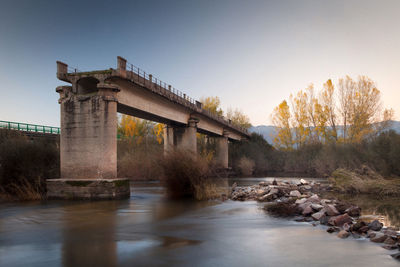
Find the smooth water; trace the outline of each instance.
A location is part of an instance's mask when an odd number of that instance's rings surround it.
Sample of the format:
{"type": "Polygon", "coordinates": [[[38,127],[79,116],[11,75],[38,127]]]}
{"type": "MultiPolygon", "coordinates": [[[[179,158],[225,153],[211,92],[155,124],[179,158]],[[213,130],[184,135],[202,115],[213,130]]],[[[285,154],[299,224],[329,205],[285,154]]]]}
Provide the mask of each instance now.
{"type": "MultiPolygon", "coordinates": [[[[213,201],[196,202],[192,201],[172,201],[164,198],[162,188],[156,183],[134,184],[131,199],[118,201],[80,202],[57,201],[3,204],[0,205],[0,266],[399,266],[398,262],[389,256],[390,252],[366,240],[350,238],[343,240],[327,233],[322,226],[314,227],[307,223],[299,223],[288,220],[271,217],[261,209],[262,205],[255,202],[213,201]]],[[[235,179],[243,184],[259,181],[235,179]]]]}

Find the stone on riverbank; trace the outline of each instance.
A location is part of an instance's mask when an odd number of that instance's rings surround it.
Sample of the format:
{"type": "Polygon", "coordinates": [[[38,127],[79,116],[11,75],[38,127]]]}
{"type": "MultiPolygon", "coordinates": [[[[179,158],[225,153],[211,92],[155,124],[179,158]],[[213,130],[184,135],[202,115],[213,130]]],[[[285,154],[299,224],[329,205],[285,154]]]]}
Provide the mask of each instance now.
{"type": "Polygon", "coordinates": [[[350,233],[344,230],[342,230],[336,235],[340,238],[344,238],[342,239],[349,237],[350,233]]]}
{"type": "Polygon", "coordinates": [[[373,236],[370,240],[373,242],[378,243],[382,243],[386,240],[388,236],[385,235],[385,234],[378,232],[377,232],[374,237],[373,236]]]}
{"type": "Polygon", "coordinates": [[[297,190],[292,190],[294,191],[290,191],[290,196],[293,197],[300,197],[301,195],[301,193],[297,190]]]}
{"type": "Polygon", "coordinates": [[[375,220],[370,223],[368,225],[369,228],[374,231],[380,231],[382,228],[383,226],[384,225],[377,220],[375,220]]]}

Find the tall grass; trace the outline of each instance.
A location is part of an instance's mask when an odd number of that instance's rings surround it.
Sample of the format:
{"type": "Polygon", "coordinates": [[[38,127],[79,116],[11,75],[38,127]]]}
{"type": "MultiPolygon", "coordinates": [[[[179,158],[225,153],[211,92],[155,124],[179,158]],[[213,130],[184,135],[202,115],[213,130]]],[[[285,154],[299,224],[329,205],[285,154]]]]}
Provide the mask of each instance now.
{"type": "Polygon", "coordinates": [[[161,164],[164,171],[164,175],[162,179],[162,182],[166,189],[167,195],[171,198],[192,198],[198,200],[212,199],[220,197],[224,190],[216,184],[221,181],[214,177],[213,167],[208,164],[207,160],[197,155],[194,155],[184,151],[176,151],[170,153],[164,157],[164,159],[161,164]]]}

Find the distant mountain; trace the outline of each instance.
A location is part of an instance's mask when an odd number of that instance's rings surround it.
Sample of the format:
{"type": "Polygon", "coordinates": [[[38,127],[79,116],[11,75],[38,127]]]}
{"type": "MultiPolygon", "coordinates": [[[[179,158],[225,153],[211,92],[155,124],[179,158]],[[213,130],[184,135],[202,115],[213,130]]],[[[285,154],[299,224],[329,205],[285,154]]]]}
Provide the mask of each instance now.
{"type": "MultiPolygon", "coordinates": [[[[248,130],[252,133],[254,132],[260,134],[261,134],[268,143],[272,144],[273,138],[274,134],[275,136],[276,127],[274,126],[269,125],[269,126],[264,125],[260,125],[258,126],[253,126],[248,130]]],[[[399,134],[400,134],[400,121],[392,121],[392,124],[390,128],[399,134]]],[[[338,130],[340,131],[341,127],[342,126],[338,126],[338,130]]]]}

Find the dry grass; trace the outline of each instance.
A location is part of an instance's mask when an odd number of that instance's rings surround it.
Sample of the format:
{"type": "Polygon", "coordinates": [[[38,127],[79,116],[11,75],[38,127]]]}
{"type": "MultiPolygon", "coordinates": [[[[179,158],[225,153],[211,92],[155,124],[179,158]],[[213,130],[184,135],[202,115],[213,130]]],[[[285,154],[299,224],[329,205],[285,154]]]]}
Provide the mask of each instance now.
{"type": "Polygon", "coordinates": [[[21,181],[20,182],[19,180],[20,184],[12,183],[7,185],[7,187],[0,187],[0,200],[5,201],[18,201],[37,200],[41,200],[46,198],[46,195],[42,188],[34,185],[29,182],[29,181],[25,179],[21,181]]]}
{"type": "Polygon", "coordinates": [[[344,169],[338,169],[332,173],[332,176],[328,179],[338,191],[350,193],[363,194],[372,194],[379,197],[388,196],[400,196],[400,179],[385,179],[379,174],[372,170],[366,166],[362,166],[359,170],[351,171],[344,169]]]}
{"type": "Polygon", "coordinates": [[[190,154],[189,152],[179,151],[175,151],[165,156],[165,157],[161,164],[164,171],[164,175],[162,181],[166,189],[168,196],[172,198],[192,198],[198,200],[204,200],[208,199],[219,198],[224,191],[217,185],[219,178],[211,178],[212,171],[206,160],[196,155],[190,154]]]}

